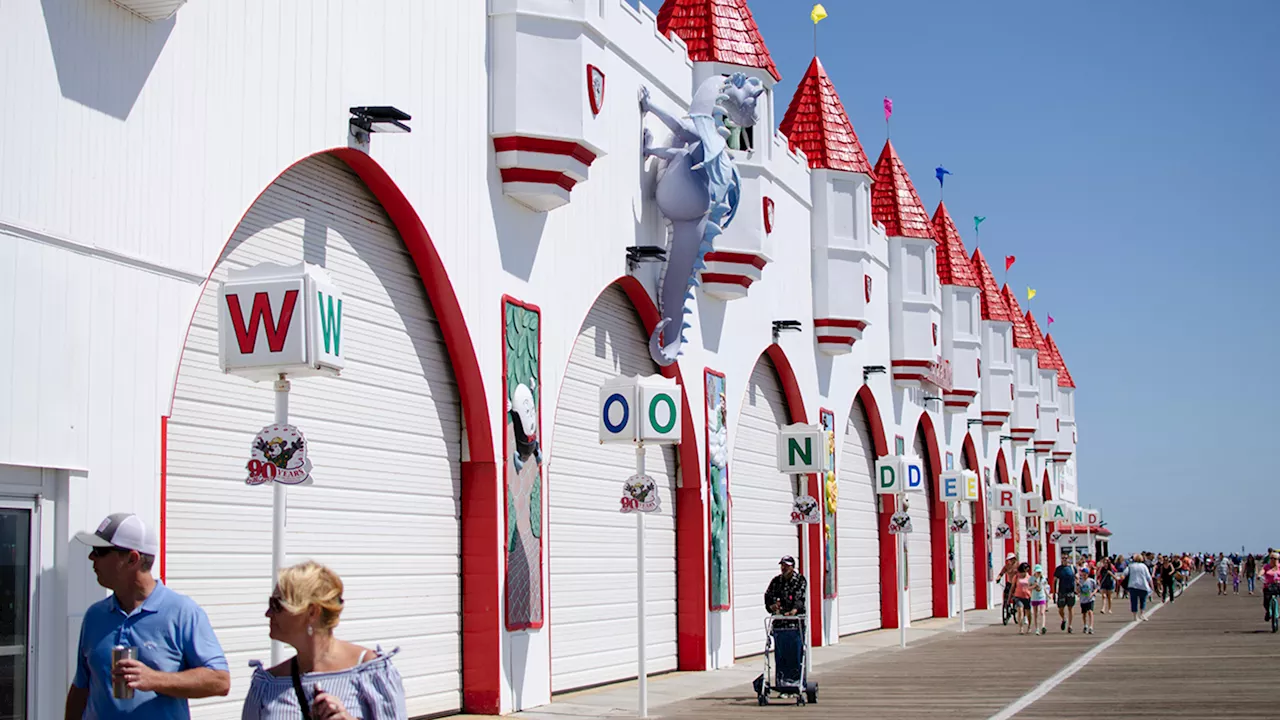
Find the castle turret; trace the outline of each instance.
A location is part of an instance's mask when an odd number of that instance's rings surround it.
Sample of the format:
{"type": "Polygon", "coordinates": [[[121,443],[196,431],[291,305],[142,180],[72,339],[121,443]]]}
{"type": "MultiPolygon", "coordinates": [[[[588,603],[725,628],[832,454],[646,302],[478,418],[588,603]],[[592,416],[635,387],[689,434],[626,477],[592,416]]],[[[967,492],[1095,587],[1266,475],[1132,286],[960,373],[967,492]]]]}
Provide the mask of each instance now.
{"type": "Polygon", "coordinates": [[[1013,329],[1012,316],[994,279],[993,274],[980,249],[976,249],[970,261],[979,280],[983,342],[981,348],[981,364],[978,368],[981,382],[981,402],[983,426],[992,429],[1000,428],[1010,418],[1015,396],[1015,379],[1013,347],[1013,329]]]}
{"type": "Polygon", "coordinates": [[[818,57],[814,58],[796,90],[780,127],[792,149],[803,151],[812,171],[810,179],[813,210],[810,214],[812,249],[812,278],[815,338],[820,350],[831,355],[848,354],[868,323],[866,308],[866,264],[870,259],[872,169],[836,91],[818,57]]]}
{"type": "Polygon", "coordinates": [[[1045,342],[1057,371],[1057,384],[1059,393],[1058,412],[1060,430],[1057,439],[1057,443],[1053,451],[1053,458],[1062,463],[1074,455],[1076,443],[1076,425],[1074,411],[1074,397],[1075,387],[1073,379],[1051,334],[1045,337],[1045,342]]]}
{"type": "Polygon", "coordinates": [[[761,279],[764,269],[771,260],[770,235],[773,231],[774,184],[764,171],[774,150],[770,132],[776,126],[774,88],[781,77],[745,0],[666,0],[657,14],[657,29],[662,36],[676,35],[686,44],[693,67],[692,87],[695,91],[709,77],[730,75],[740,72],[759,80],[766,89],[757,102],[757,116],[755,127],[732,129],[727,141],[741,172],[740,208],[730,228],[716,239],[714,249],[706,254],[699,278],[703,293],[727,301],[745,297],[753,283],[761,279]]]}
{"type": "Polygon", "coordinates": [[[982,338],[979,278],[968,258],[963,242],[944,204],[940,202],[932,219],[937,245],[937,274],[942,287],[942,355],[944,364],[950,365],[952,376],[952,388],[943,392],[945,410],[949,412],[964,412],[975,399],[980,388],[980,373],[982,338]]]}
{"type": "Polygon", "coordinates": [[[932,226],[906,170],[891,143],[887,141],[874,169],[872,193],[872,219],[883,225],[888,243],[889,267],[889,315],[892,376],[895,384],[904,387],[918,387],[924,382],[943,373],[940,330],[941,314],[941,289],[937,273],[937,247],[932,226]]]}
{"type": "Polygon", "coordinates": [[[1059,435],[1059,403],[1058,370],[1048,346],[1032,313],[1028,311],[1024,317],[1037,349],[1038,384],[1040,400],[1037,432],[1034,444],[1040,459],[1048,460],[1054,448],[1059,435]]]}
{"type": "Polygon", "coordinates": [[[1009,286],[1002,287],[1002,297],[1012,317],[1016,396],[1013,409],[1010,432],[1015,442],[1030,442],[1038,430],[1039,405],[1040,401],[1037,346],[1016,299],[1009,286]]]}

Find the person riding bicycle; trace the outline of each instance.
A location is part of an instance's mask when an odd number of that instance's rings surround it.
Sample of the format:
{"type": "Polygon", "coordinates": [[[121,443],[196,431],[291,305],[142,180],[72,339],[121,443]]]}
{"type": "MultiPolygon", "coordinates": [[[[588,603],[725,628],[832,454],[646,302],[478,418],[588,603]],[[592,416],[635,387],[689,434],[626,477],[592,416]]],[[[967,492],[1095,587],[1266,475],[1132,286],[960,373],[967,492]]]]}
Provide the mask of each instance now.
{"type": "Polygon", "coordinates": [[[1268,560],[1262,569],[1263,587],[1263,602],[1266,614],[1265,621],[1271,622],[1271,601],[1273,596],[1280,595],[1280,551],[1273,550],[1270,554],[1268,560]]]}
{"type": "Polygon", "coordinates": [[[1008,553],[1006,557],[1006,561],[998,576],[998,580],[1003,581],[1004,585],[1003,598],[1004,607],[1009,607],[1012,601],[1013,593],[1016,587],[1016,582],[1018,575],[1018,565],[1016,553],[1008,553]]]}

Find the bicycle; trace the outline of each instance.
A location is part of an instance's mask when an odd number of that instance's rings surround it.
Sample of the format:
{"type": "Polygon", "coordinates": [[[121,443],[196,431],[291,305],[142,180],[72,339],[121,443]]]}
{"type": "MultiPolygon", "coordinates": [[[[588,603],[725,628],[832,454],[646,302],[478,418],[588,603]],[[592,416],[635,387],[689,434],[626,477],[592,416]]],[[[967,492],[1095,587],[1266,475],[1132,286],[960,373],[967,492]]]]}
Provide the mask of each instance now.
{"type": "Polygon", "coordinates": [[[1264,586],[1264,594],[1269,596],[1268,607],[1268,614],[1270,618],[1271,626],[1271,632],[1276,633],[1280,628],[1280,585],[1274,584],[1264,586]]]}
{"type": "Polygon", "coordinates": [[[1006,581],[1003,593],[1002,612],[1002,624],[1006,626],[1011,619],[1015,616],[1017,610],[1013,595],[1013,585],[1006,581]]]}

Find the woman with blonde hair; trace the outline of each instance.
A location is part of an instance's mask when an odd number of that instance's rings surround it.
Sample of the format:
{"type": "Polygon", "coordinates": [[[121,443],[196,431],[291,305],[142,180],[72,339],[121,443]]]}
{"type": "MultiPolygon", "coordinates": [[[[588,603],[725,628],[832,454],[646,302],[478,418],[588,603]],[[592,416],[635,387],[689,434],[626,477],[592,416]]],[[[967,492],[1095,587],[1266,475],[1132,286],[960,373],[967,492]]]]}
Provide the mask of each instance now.
{"type": "Polygon", "coordinates": [[[405,720],[407,716],[402,680],[390,659],[398,653],[398,648],[387,654],[335,638],[333,633],[344,607],[343,584],[337,573],[324,566],[309,560],[281,571],[265,615],[270,620],[270,637],[294,647],[295,657],[268,670],[258,661],[250,662],[255,668],[242,713],[242,720],[405,720]]]}

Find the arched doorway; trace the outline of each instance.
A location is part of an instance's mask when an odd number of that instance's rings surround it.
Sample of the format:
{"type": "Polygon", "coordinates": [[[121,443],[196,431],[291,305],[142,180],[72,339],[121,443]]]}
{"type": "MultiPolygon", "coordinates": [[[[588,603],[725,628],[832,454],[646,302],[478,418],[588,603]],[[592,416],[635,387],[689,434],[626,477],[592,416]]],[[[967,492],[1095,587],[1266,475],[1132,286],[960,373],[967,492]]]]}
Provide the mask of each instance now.
{"type": "MultiPolygon", "coordinates": [[[[1004,541],[1003,551],[1005,556],[1011,554],[1018,555],[1016,518],[1014,513],[1005,511],[1000,519],[1011,531],[1009,535],[1004,541]]],[[[997,453],[996,466],[997,484],[1011,485],[1009,467],[1002,448],[997,453]]],[[[1002,515],[997,509],[997,517],[1002,515]]]]}
{"type": "Polygon", "coordinates": [[[885,445],[878,415],[874,424],[870,414],[879,410],[865,405],[862,396],[871,392],[864,385],[847,414],[839,470],[838,521],[837,528],[839,553],[837,575],[839,586],[839,634],[844,635],[882,627],[882,591],[896,595],[896,587],[882,588],[881,526],[878,505],[873,482],[877,446],[885,445]],[[876,439],[877,429],[881,437],[876,439]]]}
{"type": "MultiPolygon", "coordinates": [[[[460,529],[463,505],[496,498],[493,446],[477,363],[446,275],[420,221],[386,174],[365,154],[343,149],[308,157],[286,170],[254,201],[222,252],[198,301],[178,365],[171,410],[164,423],[166,451],[162,468],[164,549],[161,572],[167,583],[203,604],[221,636],[244,638],[236,652],[259,659],[270,655],[265,621],[255,599],[267,589],[270,572],[271,492],[244,486],[244,457],[254,433],[272,423],[272,386],[221,373],[217,364],[219,284],[231,269],[264,263],[321,265],[345,294],[341,333],[346,364],[341,377],[292,380],[289,423],[303,430],[316,484],[289,490],[287,544],[291,562],[306,556],[326,563],[343,577],[347,598],[365,598],[344,611],[343,623],[388,646],[400,646],[407,657],[432,657],[432,664],[402,666],[409,713],[416,716],[462,710],[464,622],[471,663],[498,663],[498,617],[492,613],[463,613],[463,607],[491,607],[497,592],[491,569],[497,543],[465,543],[460,529]],[[463,416],[474,429],[467,443],[477,463],[463,463],[463,416]],[[484,576],[464,584],[463,575],[480,564],[488,565],[484,576]]],[[[468,685],[497,687],[499,668],[468,670],[468,685]]],[[[497,693],[479,690],[468,698],[468,709],[497,710],[497,693]]],[[[493,513],[477,513],[473,536],[496,537],[493,513]]],[[[229,711],[243,700],[235,690],[229,699],[213,703],[229,711]]]]}
{"type": "Polygon", "coordinates": [[[924,466],[926,481],[926,493],[908,496],[908,511],[912,518],[913,531],[906,542],[908,583],[910,590],[909,608],[911,620],[931,617],[947,617],[949,610],[949,589],[947,573],[947,526],[945,506],[937,500],[937,487],[941,466],[936,433],[931,419],[927,413],[922,413],[913,439],[913,453],[920,458],[924,466]]]}
{"type": "MultiPolygon", "coordinates": [[[[636,635],[623,629],[636,627],[636,533],[634,516],[617,512],[622,483],[636,471],[636,452],[632,445],[598,443],[597,403],[600,385],[618,376],[649,376],[660,372],[648,353],[648,333],[628,294],[617,283],[604,290],[590,309],[576,336],[559,391],[548,463],[547,518],[550,606],[552,692],[559,692],[635,677],[636,635]]],[[[677,448],[650,444],[645,450],[646,472],[656,483],[662,510],[646,516],[646,600],[647,660],[650,673],[678,668],[677,487],[677,448]]]]}
{"type": "MultiPolygon", "coordinates": [[[[1040,544],[1038,540],[1030,537],[1027,528],[1028,518],[1019,517],[1021,536],[1024,540],[1024,551],[1031,564],[1041,563],[1040,544]]],[[[1021,475],[1021,493],[1032,493],[1035,489],[1029,462],[1024,460],[1021,475]]]]}
{"type": "MultiPolygon", "coordinates": [[[[988,515],[985,493],[980,492],[977,502],[972,504],[972,521],[966,552],[972,551],[967,557],[972,558],[972,571],[967,574],[966,582],[970,587],[969,603],[966,608],[984,609],[988,607],[988,569],[992,560],[989,556],[987,538],[987,523],[988,515]]],[[[966,434],[962,447],[961,460],[963,468],[977,474],[981,483],[982,470],[979,464],[977,452],[971,435],[966,434]]]]}

